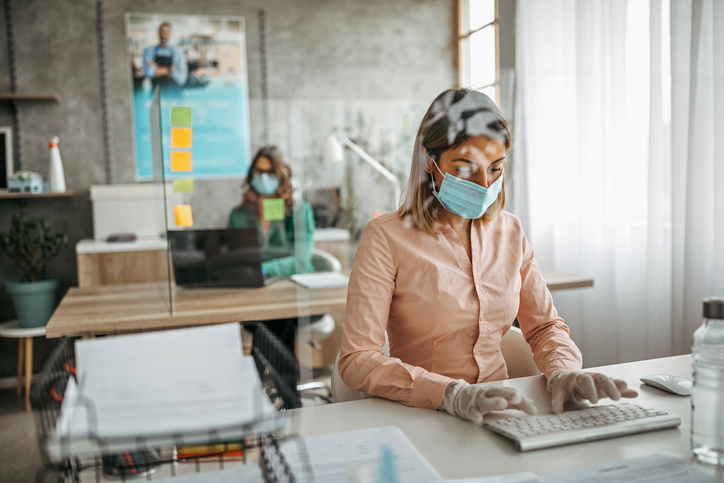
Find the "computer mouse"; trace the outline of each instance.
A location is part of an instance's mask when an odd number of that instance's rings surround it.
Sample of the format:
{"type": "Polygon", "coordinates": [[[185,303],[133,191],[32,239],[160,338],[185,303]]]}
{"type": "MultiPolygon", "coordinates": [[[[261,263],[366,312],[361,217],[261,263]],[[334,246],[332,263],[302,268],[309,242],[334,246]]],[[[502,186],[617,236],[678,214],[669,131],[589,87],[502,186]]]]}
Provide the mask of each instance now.
{"type": "Polygon", "coordinates": [[[676,395],[685,396],[691,395],[692,381],[686,379],[678,376],[662,374],[657,374],[639,378],[641,381],[649,385],[676,395]]]}

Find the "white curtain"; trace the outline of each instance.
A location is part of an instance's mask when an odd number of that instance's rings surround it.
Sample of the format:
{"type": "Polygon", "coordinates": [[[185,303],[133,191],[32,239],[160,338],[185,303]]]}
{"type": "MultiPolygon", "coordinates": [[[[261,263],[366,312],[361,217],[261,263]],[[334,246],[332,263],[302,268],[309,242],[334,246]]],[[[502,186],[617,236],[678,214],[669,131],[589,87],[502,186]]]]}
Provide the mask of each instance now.
{"type": "Polygon", "coordinates": [[[525,205],[517,207],[541,267],[593,277],[595,288],[554,292],[555,304],[582,350],[586,367],[689,352],[693,332],[701,323],[701,299],[715,295],[724,296],[724,37],[724,2],[713,0],[597,0],[518,0],[516,38],[515,164],[513,186],[526,186],[525,205]]]}

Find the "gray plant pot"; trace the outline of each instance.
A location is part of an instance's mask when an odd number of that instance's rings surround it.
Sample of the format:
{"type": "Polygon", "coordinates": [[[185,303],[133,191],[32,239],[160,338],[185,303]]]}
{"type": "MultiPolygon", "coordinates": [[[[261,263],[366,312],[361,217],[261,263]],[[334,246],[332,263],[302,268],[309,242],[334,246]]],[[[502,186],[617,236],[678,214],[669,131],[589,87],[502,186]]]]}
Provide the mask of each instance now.
{"type": "Polygon", "coordinates": [[[13,300],[13,304],[19,320],[20,327],[25,328],[40,327],[46,325],[53,313],[56,307],[56,294],[59,283],[58,279],[50,279],[34,282],[6,282],[6,287],[13,300]]]}

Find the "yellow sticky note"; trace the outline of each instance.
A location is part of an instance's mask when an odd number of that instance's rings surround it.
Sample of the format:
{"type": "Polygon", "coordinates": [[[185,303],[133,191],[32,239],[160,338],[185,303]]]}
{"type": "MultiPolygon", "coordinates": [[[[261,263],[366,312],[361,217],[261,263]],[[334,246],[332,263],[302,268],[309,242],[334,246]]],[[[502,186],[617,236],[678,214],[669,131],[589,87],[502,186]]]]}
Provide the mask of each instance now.
{"type": "Polygon", "coordinates": [[[190,151],[171,151],[171,172],[188,172],[192,171],[192,157],[190,151]]]}
{"type": "Polygon", "coordinates": [[[194,178],[189,178],[187,179],[181,179],[173,181],[173,193],[189,193],[193,192],[194,184],[194,178]]]}
{"type": "Polygon", "coordinates": [[[262,206],[263,219],[267,221],[282,220],[285,218],[285,206],[283,198],[270,198],[268,199],[264,199],[262,206]]]}
{"type": "Polygon", "coordinates": [[[175,220],[176,226],[192,227],[193,225],[192,211],[190,205],[175,205],[174,210],[175,220]]]}
{"type": "Polygon", "coordinates": [[[192,128],[183,128],[175,127],[171,129],[171,147],[176,148],[192,148],[192,128]]]}

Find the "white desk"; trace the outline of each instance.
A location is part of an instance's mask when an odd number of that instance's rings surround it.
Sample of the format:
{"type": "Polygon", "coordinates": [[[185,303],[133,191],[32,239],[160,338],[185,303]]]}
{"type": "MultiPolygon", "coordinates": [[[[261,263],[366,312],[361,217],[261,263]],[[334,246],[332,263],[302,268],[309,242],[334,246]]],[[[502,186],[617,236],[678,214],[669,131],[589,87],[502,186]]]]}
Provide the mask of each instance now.
{"type": "MultiPolygon", "coordinates": [[[[441,411],[406,407],[399,403],[377,398],[298,409],[290,411],[293,416],[291,430],[307,436],[389,425],[398,426],[423,455],[444,478],[455,478],[498,475],[516,472],[530,471],[541,474],[660,453],[694,463],[690,450],[690,397],[673,396],[639,382],[639,377],[657,373],[665,373],[691,378],[691,358],[687,355],[587,369],[626,380],[630,386],[637,389],[640,395],[631,401],[643,406],[650,405],[680,416],[682,423],[678,428],[652,432],[600,441],[522,453],[517,452],[511,442],[441,411]]],[[[504,385],[517,388],[534,399],[540,414],[551,413],[550,400],[543,375],[503,381],[504,385]]],[[[714,474],[713,468],[703,465],[707,472],[714,474]]]]}

